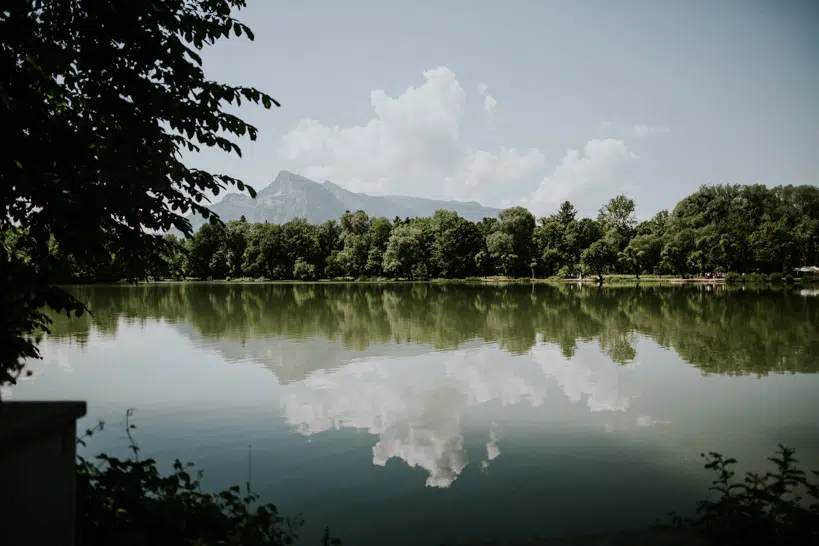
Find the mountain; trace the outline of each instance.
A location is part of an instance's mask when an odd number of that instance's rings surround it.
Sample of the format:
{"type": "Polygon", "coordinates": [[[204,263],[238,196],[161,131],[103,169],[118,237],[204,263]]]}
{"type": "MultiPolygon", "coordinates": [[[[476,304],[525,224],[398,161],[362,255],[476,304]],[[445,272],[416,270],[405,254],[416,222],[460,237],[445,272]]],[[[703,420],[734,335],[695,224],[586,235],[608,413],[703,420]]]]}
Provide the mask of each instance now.
{"type": "MultiPolygon", "coordinates": [[[[374,196],[348,191],[329,181],[319,183],[287,171],[281,171],[273,182],[257,193],[256,200],[244,194],[231,193],[209,207],[224,221],[237,220],[244,215],[249,222],[268,222],[280,224],[298,217],[304,218],[313,223],[320,223],[332,219],[337,219],[346,211],[363,210],[372,217],[382,216],[392,219],[397,216],[403,218],[409,217],[430,216],[435,210],[442,209],[455,211],[461,216],[472,221],[479,221],[485,217],[496,217],[501,209],[485,207],[475,202],[443,201],[403,196],[374,196]]],[[[191,222],[195,230],[205,222],[201,217],[191,216],[191,222]]]]}

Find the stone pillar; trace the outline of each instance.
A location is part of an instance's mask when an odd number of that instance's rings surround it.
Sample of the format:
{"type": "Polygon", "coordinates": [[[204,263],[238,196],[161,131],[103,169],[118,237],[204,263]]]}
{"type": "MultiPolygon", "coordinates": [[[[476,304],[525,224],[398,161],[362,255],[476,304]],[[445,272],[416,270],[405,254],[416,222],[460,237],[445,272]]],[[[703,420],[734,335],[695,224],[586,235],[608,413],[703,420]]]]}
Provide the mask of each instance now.
{"type": "Polygon", "coordinates": [[[38,402],[18,401],[5,401],[0,403],[0,537],[0,542],[5,546],[39,545],[72,546],[74,542],[76,511],[76,421],[86,414],[86,403],[73,401],[38,402]]]}

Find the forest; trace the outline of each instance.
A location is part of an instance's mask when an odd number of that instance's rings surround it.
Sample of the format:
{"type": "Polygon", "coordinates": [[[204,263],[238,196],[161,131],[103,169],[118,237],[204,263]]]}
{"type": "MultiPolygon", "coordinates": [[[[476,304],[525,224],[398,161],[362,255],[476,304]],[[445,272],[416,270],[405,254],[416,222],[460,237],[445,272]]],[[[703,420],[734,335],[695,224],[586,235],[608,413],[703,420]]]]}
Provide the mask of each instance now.
{"type": "MultiPolygon", "coordinates": [[[[671,211],[662,210],[649,220],[637,222],[634,200],[620,194],[601,207],[597,218],[580,218],[571,202],[565,201],[553,214],[538,219],[524,207],[510,207],[497,216],[474,223],[443,209],[429,217],[396,219],[368,216],[365,211],[346,212],[339,220],[315,225],[298,218],[284,224],[250,223],[244,220],[206,223],[189,240],[165,234],[162,259],[151,267],[153,279],[253,279],[294,280],[388,278],[417,280],[439,278],[457,279],[484,276],[531,277],[575,277],[579,274],[659,274],[686,277],[707,272],[763,273],[790,272],[794,267],[819,264],[819,188],[814,186],[706,185],[680,201],[671,211]]],[[[118,257],[112,253],[85,264],[61,252],[58,241],[50,241],[51,273],[62,282],[103,282],[120,280],[118,257]]],[[[5,235],[9,247],[24,255],[26,248],[15,248],[14,233],[5,235]]]]}

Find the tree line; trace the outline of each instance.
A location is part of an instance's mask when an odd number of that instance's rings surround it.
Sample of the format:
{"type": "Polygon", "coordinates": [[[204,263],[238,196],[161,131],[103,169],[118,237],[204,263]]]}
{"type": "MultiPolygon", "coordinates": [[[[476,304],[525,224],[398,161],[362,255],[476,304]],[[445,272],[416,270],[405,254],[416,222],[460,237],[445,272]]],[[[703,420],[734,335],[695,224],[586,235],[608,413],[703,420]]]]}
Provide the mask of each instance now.
{"type": "MultiPolygon", "coordinates": [[[[819,188],[814,186],[708,185],[681,200],[671,212],[663,210],[647,221],[637,222],[634,200],[620,194],[601,207],[596,218],[580,218],[575,207],[567,200],[551,215],[538,219],[524,207],[505,208],[498,217],[472,222],[451,211],[439,210],[429,217],[402,218],[369,217],[365,211],[346,212],[338,221],[332,220],[316,225],[299,218],[282,224],[248,222],[244,220],[206,223],[188,239],[164,235],[163,260],[151,271],[154,278],[234,279],[251,277],[278,280],[310,280],[340,278],[394,278],[403,279],[462,278],[481,276],[535,277],[572,277],[582,274],[661,274],[686,276],[713,272],[786,272],[797,266],[819,264],[819,188]]],[[[55,276],[64,281],[107,281],[121,279],[117,255],[103,262],[88,263],[62,253],[56,241],[50,243],[55,276]]]]}

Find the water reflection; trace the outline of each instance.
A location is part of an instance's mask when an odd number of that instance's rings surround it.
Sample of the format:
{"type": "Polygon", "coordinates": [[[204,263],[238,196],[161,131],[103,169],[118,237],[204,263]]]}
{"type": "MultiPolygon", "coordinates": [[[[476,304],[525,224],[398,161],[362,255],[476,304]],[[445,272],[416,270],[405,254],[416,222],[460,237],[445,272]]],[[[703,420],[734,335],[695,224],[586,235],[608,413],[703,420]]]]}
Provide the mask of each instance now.
{"type": "MultiPolygon", "coordinates": [[[[819,366],[819,298],[804,297],[788,286],[772,291],[686,287],[605,288],[568,286],[314,285],[167,284],[146,286],[76,287],[73,291],[91,306],[95,317],[70,321],[57,316],[53,335],[43,343],[44,362],[36,364],[39,374],[15,387],[14,397],[48,399],[69,397],[89,400],[89,417],[119,420],[127,407],[137,407],[145,456],[197,461],[214,487],[245,480],[249,445],[253,446],[253,480],[264,499],[276,502],[286,513],[306,513],[318,538],[325,523],[355,544],[436,544],[451,538],[498,538],[516,534],[559,534],[647,525],[671,511],[691,507],[709,485],[696,454],[714,449],[759,466],[746,469],[759,471],[778,442],[793,446],[808,469],[819,461],[819,375],[811,375],[819,366]]],[[[124,441],[116,433],[92,437],[87,453],[111,452],[124,441]]]]}
{"type": "MultiPolygon", "coordinates": [[[[591,358],[595,353],[579,355],[569,361],[553,345],[539,344],[524,355],[510,356],[497,347],[487,346],[472,349],[430,354],[427,358],[359,359],[337,368],[319,371],[301,381],[287,385],[282,400],[286,421],[303,435],[310,435],[343,428],[361,429],[379,437],[373,449],[373,464],[383,466],[392,458],[400,459],[410,466],[423,468],[428,474],[426,485],[434,487],[449,487],[469,462],[465,449],[461,420],[471,407],[493,402],[508,406],[524,403],[532,407],[543,406],[551,385],[556,385],[569,403],[583,405],[593,412],[623,412],[640,393],[632,376],[635,364],[621,365],[607,358],[591,358]]],[[[479,463],[484,470],[500,455],[499,434],[501,428],[494,424],[487,432],[486,457],[479,463]]],[[[636,425],[643,427],[668,423],[646,416],[637,417],[636,425]]]]}
{"type": "MultiPolygon", "coordinates": [[[[426,486],[449,487],[469,464],[462,423],[470,409],[485,404],[542,406],[552,390],[565,404],[582,405],[589,414],[626,412],[642,393],[638,379],[640,338],[653,340],[648,346],[671,348],[704,374],[734,375],[816,371],[819,365],[819,304],[792,291],[707,290],[695,287],[615,288],[608,289],[541,286],[478,287],[417,284],[363,285],[308,284],[304,285],[169,284],[132,287],[77,287],[74,293],[88,303],[95,317],[75,320],[56,319],[52,336],[84,343],[91,328],[113,335],[121,322],[164,321],[198,345],[216,351],[229,361],[255,361],[270,369],[282,385],[281,403],[286,423],[305,437],[334,429],[360,429],[375,436],[371,463],[384,467],[393,458],[427,471],[426,486]]],[[[648,429],[671,424],[666,416],[638,415],[617,421],[593,419],[595,424],[610,432],[623,427],[648,429]]],[[[476,463],[484,472],[500,454],[501,425],[486,426],[486,451],[476,463]]]]}
{"type": "Polygon", "coordinates": [[[282,382],[302,380],[317,370],[331,369],[360,357],[406,355],[408,351],[426,351],[418,343],[442,351],[453,350],[475,340],[495,344],[508,354],[525,355],[538,348],[539,341],[558,346],[564,357],[572,357],[580,344],[595,339],[603,353],[622,365],[636,359],[635,338],[646,335],[662,347],[673,348],[682,358],[707,374],[767,374],[773,372],[816,372],[819,367],[819,301],[789,289],[759,291],[746,289],[709,291],[702,287],[665,287],[578,289],[574,286],[487,286],[416,284],[358,285],[328,284],[296,285],[282,284],[169,284],[165,285],[76,287],[71,290],[91,308],[95,318],[68,319],[56,316],[52,336],[85,343],[93,320],[97,332],[115,334],[119,318],[141,322],[159,318],[211,344],[229,359],[254,359],[271,368],[282,382]],[[338,340],[345,350],[338,351],[338,340]]]}

